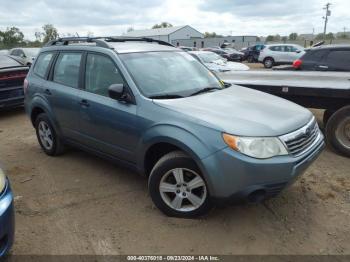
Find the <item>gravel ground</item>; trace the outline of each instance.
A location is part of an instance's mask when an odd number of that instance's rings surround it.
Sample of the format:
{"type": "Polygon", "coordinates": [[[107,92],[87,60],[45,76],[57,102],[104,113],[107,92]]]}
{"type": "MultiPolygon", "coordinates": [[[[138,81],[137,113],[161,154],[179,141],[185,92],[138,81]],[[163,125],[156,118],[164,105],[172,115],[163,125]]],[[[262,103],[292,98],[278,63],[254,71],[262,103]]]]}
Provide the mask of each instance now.
{"type": "MultiPolygon", "coordinates": [[[[39,147],[32,127],[22,109],[0,113],[0,159],[11,181],[15,196],[16,216],[16,239],[12,254],[19,254],[194,254],[350,254],[350,159],[337,155],[327,148],[320,157],[298,181],[279,196],[262,204],[233,206],[213,210],[207,217],[196,220],[185,220],[165,217],[153,205],[147,191],[147,179],[104,160],[83,152],[71,150],[62,156],[54,158],[46,156],[39,147]]],[[[319,118],[322,112],[315,111],[319,118]]]]}

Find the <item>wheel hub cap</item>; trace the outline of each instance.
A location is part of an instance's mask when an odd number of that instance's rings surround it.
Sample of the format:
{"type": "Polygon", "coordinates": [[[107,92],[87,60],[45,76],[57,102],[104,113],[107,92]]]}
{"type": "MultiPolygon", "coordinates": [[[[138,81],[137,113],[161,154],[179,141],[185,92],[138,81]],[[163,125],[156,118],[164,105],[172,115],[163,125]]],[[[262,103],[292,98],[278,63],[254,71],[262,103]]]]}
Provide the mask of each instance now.
{"type": "Polygon", "coordinates": [[[167,172],[161,180],[159,187],[159,191],[164,202],[171,208],[178,211],[187,212],[193,211],[199,208],[205,201],[207,196],[207,192],[205,183],[201,176],[192,170],[187,169],[183,168],[177,168],[167,172]]]}
{"type": "Polygon", "coordinates": [[[42,121],[39,123],[38,130],[39,136],[41,143],[45,149],[50,150],[52,149],[53,145],[53,138],[51,130],[49,126],[46,122],[42,121]]]}

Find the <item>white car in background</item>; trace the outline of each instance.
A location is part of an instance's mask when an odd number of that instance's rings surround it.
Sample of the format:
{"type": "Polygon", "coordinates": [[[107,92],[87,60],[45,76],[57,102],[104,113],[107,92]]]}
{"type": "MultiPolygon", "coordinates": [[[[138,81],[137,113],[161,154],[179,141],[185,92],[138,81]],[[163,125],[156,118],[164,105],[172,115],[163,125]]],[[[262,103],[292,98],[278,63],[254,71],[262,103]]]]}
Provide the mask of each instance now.
{"type": "Polygon", "coordinates": [[[259,62],[263,63],[266,69],[267,68],[271,68],[276,65],[292,64],[294,61],[298,59],[305,54],[305,49],[301,46],[293,44],[274,44],[272,45],[266,45],[265,48],[260,51],[259,62]]]}
{"type": "Polygon", "coordinates": [[[211,71],[216,72],[220,72],[239,71],[246,71],[250,69],[247,65],[237,62],[231,62],[220,56],[219,55],[209,51],[192,51],[188,53],[193,56],[196,59],[208,67],[211,71]]]}
{"type": "Polygon", "coordinates": [[[29,66],[32,64],[38,54],[40,50],[40,48],[14,48],[9,51],[9,55],[24,65],[29,66]]]}

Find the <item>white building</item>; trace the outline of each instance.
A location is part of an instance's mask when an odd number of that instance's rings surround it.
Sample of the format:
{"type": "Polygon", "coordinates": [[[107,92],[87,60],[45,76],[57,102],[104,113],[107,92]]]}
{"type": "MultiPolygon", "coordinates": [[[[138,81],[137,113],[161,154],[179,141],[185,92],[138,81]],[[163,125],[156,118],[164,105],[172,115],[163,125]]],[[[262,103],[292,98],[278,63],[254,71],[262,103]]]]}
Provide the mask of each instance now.
{"type": "Polygon", "coordinates": [[[190,39],[174,39],[171,43],[175,46],[184,46],[201,48],[214,47],[219,47],[223,45],[223,44],[227,44],[230,47],[234,47],[238,49],[249,46],[254,45],[258,43],[258,39],[257,36],[227,36],[225,37],[206,38],[194,39],[196,38],[190,39]]]}
{"type": "Polygon", "coordinates": [[[180,39],[181,39],[203,38],[205,36],[204,35],[190,26],[186,25],[187,26],[180,26],[165,28],[154,29],[144,30],[135,30],[127,33],[123,36],[134,37],[146,37],[154,39],[159,40],[165,41],[171,43],[175,40],[180,39]]]}

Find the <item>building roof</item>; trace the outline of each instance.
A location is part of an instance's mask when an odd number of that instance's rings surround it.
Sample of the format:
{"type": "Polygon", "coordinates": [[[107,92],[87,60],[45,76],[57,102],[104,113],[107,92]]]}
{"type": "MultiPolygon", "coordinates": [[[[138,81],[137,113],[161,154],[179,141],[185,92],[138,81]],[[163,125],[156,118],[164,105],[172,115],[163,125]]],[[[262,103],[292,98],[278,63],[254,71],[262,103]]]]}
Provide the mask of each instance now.
{"type": "Polygon", "coordinates": [[[125,36],[134,37],[141,37],[158,36],[162,35],[164,36],[169,35],[185,27],[187,27],[187,25],[185,26],[177,26],[165,28],[152,29],[142,30],[136,30],[126,33],[125,36]]]}

